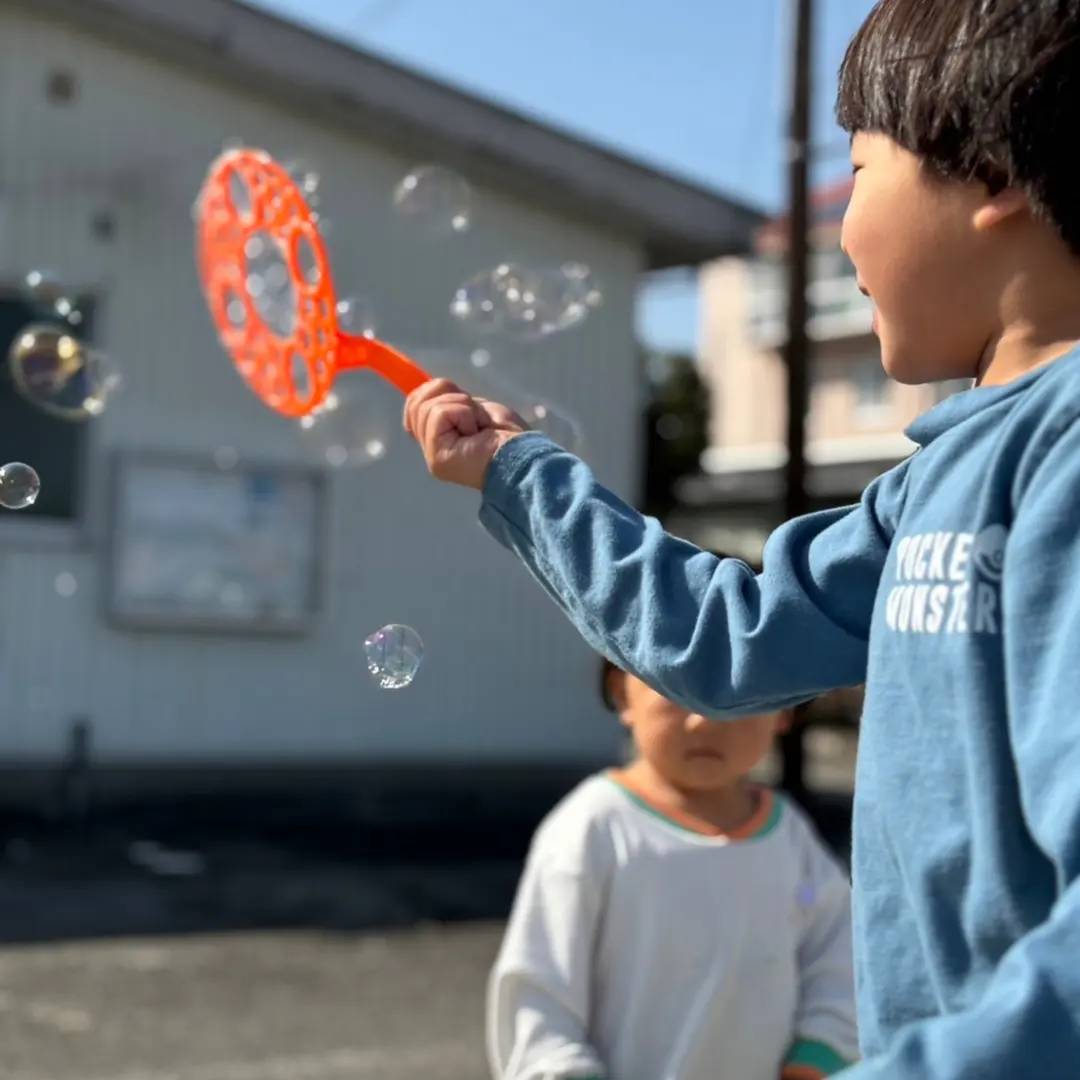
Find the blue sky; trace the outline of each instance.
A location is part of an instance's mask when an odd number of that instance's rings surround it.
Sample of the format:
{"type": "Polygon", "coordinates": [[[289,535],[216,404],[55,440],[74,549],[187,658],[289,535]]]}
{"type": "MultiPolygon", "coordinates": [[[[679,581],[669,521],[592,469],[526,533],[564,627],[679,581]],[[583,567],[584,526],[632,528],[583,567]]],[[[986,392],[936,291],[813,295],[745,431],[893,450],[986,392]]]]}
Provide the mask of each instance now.
{"type": "MultiPolygon", "coordinates": [[[[386,57],[678,174],[773,210],[782,209],[784,194],[783,140],[788,90],[786,71],[790,37],[789,0],[520,0],[515,5],[503,0],[247,0],[252,3],[350,41],[386,57]]],[[[846,171],[846,138],[831,121],[836,72],[848,40],[872,6],[871,0],[818,0],[816,60],[815,142],[822,150],[816,178],[827,181],[846,171]]],[[[683,280],[656,281],[643,298],[640,324],[644,338],[667,348],[692,348],[697,318],[695,290],[683,280]]]]}

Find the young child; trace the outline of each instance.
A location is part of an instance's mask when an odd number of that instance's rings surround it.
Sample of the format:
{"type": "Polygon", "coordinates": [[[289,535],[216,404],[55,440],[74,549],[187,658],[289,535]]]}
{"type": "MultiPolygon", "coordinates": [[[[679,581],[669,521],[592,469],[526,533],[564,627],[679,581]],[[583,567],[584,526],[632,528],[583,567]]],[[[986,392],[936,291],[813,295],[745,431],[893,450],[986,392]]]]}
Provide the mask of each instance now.
{"type": "Polygon", "coordinates": [[[500,409],[438,381],[421,388],[407,402],[406,420],[435,476],[483,489],[482,520],[495,537],[518,554],[592,644],[692,712],[718,719],[783,707],[839,685],[868,684],[856,780],[853,921],[862,1062],[844,1078],[1021,1080],[1080,1076],[1080,459],[1080,146],[1071,126],[1080,112],[1080,0],[882,0],[852,42],[841,75],[838,118],[851,133],[855,186],[842,242],[875,309],[885,371],[905,384],[971,376],[977,385],[935,407],[908,430],[918,451],[869,487],[858,505],[789,521],[769,539],[761,575],[681,543],[600,487],[584,465],[500,409]]]}
{"type": "Polygon", "coordinates": [[[848,885],[800,811],[781,797],[747,782],[746,775],[765,755],[785,715],[771,712],[717,725],[668,700],[641,681],[609,665],[604,674],[605,696],[632,734],[638,756],[631,766],[587,779],[550,814],[536,834],[489,990],[489,1051],[495,1080],[562,1080],[569,1077],[627,1080],[811,1080],[835,1073],[856,1056],[848,885]]]}

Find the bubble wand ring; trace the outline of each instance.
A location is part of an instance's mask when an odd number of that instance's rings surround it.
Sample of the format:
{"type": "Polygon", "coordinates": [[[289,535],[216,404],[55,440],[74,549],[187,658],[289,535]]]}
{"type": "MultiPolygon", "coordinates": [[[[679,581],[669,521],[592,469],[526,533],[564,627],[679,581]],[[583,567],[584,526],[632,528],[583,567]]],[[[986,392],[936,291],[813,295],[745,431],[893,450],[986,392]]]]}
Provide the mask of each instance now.
{"type": "Polygon", "coordinates": [[[293,178],[268,153],[253,149],[236,149],[223,154],[212,165],[199,196],[197,216],[197,261],[204,293],[221,342],[247,384],[267,406],[290,418],[309,414],[324,402],[339,371],[369,367],[407,395],[430,377],[405,355],[377,340],[343,333],[337,326],[336,299],[327,251],[314,216],[293,178]],[[290,331],[282,333],[267,326],[257,311],[248,286],[247,245],[257,235],[267,235],[276,244],[288,270],[297,303],[290,331]]]}

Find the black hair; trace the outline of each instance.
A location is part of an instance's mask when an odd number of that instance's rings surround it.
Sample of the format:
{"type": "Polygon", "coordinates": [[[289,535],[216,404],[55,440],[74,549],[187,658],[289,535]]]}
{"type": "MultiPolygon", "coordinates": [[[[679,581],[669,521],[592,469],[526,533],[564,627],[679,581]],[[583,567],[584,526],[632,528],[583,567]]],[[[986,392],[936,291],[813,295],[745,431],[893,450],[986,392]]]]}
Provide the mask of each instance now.
{"type": "Polygon", "coordinates": [[[851,43],[841,68],[837,107],[837,122],[848,132],[882,133],[921,158],[941,178],[984,182],[994,194],[1008,186],[1024,191],[1037,217],[1053,226],[1075,255],[1080,255],[1080,201],[1075,190],[1080,163],[1080,145],[1071,132],[1080,112],[1080,0],[879,0],[851,43]]]}
{"type": "Polygon", "coordinates": [[[606,708],[612,712],[618,712],[618,705],[611,693],[610,680],[613,673],[622,673],[622,669],[602,655],[600,659],[599,678],[599,690],[601,699],[606,708]]]}

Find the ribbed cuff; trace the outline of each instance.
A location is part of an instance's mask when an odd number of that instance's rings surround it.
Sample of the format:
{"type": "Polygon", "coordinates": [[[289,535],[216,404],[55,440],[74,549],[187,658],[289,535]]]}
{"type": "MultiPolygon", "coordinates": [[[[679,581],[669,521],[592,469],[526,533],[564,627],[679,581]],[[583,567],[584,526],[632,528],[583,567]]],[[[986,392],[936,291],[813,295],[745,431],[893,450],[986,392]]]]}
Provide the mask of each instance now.
{"type": "Polygon", "coordinates": [[[528,432],[509,440],[498,450],[487,468],[482,493],[482,505],[489,504],[505,512],[506,497],[511,493],[520,474],[534,460],[554,452],[562,452],[547,436],[538,432],[528,432]]]}
{"type": "Polygon", "coordinates": [[[819,1041],[800,1039],[795,1042],[789,1051],[781,1075],[781,1080],[820,1080],[840,1072],[851,1064],[830,1046],[819,1041]]]}

